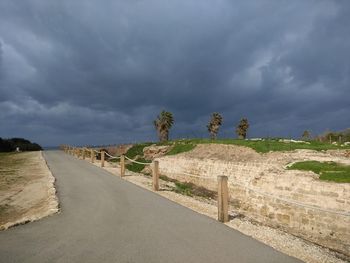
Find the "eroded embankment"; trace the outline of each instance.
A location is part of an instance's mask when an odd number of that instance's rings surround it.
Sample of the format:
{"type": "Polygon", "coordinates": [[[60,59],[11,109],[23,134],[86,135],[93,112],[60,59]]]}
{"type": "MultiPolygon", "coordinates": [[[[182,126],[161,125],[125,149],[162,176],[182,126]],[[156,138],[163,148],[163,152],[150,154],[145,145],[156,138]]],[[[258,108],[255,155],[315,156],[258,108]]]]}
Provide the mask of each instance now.
{"type": "Polygon", "coordinates": [[[198,145],[192,152],[159,158],[161,174],[175,179],[194,183],[212,190],[217,189],[216,176],[225,175],[229,177],[229,183],[231,208],[249,218],[266,225],[280,228],[292,234],[340,252],[350,257],[350,184],[320,181],[317,175],[311,172],[286,170],[285,166],[292,162],[307,160],[328,161],[333,161],[345,164],[350,164],[350,160],[337,151],[318,152],[309,150],[298,150],[291,152],[275,152],[264,154],[258,154],[254,150],[244,147],[228,145],[198,145]]]}
{"type": "Polygon", "coordinates": [[[41,152],[24,152],[26,153],[6,154],[0,155],[0,230],[6,229],[15,225],[33,221],[52,214],[58,212],[58,201],[55,193],[55,189],[54,185],[55,179],[52,175],[43,157],[41,152]]]}

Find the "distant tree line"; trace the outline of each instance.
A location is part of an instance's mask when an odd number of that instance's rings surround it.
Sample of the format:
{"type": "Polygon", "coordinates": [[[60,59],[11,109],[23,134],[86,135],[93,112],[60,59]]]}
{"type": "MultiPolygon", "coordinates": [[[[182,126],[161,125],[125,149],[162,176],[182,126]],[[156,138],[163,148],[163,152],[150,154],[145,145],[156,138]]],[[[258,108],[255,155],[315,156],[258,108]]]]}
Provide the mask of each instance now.
{"type": "MultiPolygon", "coordinates": [[[[157,117],[154,121],[154,125],[158,135],[160,141],[163,142],[167,141],[169,138],[169,133],[172,126],[174,123],[173,113],[163,110],[157,117]]],[[[207,126],[208,131],[212,140],[216,140],[219,130],[219,129],[223,122],[223,118],[218,112],[213,112],[207,126]]],[[[249,123],[247,118],[242,118],[238,124],[235,131],[239,139],[246,139],[249,127],[249,123]]]]}
{"type": "Polygon", "coordinates": [[[37,151],[42,150],[42,148],[39,144],[30,142],[31,141],[21,138],[16,138],[6,139],[2,139],[0,136],[0,152],[10,152],[14,151],[18,148],[21,151],[37,151]]]}
{"type": "Polygon", "coordinates": [[[331,143],[335,142],[339,143],[350,142],[350,128],[340,131],[327,131],[319,135],[313,136],[309,130],[305,130],[302,134],[301,139],[308,141],[313,140],[326,143],[331,143]]]}

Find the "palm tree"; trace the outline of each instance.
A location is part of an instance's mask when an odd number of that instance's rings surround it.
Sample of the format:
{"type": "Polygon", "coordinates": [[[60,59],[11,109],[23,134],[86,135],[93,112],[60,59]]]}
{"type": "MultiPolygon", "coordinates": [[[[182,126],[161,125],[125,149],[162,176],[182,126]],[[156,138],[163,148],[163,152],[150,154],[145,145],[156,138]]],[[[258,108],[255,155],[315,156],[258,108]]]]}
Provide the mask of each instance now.
{"type": "Polygon", "coordinates": [[[172,126],[174,122],[173,116],[171,112],[168,112],[163,110],[154,122],[154,125],[157,131],[159,139],[162,142],[167,141],[169,138],[169,131],[172,126]]]}
{"type": "Polygon", "coordinates": [[[247,135],[247,131],[249,127],[248,119],[246,118],[242,118],[239,123],[239,124],[236,129],[236,132],[240,140],[241,139],[245,139],[247,135]]]}
{"type": "Polygon", "coordinates": [[[220,127],[222,124],[223,119],[221,115],[218,113],[216,112],[212,114],[211,119],[208,124],[207,127],[210,134],[211,139],[216,139],[217,137],[218,131],[220,127]]]}

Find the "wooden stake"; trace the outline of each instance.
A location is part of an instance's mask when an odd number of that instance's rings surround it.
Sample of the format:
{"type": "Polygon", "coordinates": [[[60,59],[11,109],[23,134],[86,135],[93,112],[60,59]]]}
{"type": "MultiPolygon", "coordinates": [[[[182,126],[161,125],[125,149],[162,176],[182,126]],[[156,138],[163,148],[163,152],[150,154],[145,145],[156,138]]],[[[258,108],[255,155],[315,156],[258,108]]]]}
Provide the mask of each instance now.
{"type": "Polygon", "coordinates": [[[92,148],[90,151],[90,157],[91,163],[94,163],[94,151],[92,148]]]}
{"type": "Polygon", "coordinates": [[[157,161],[154,161],[154,165],[152,173],[153,181],[153,190],[155,191],[159,191],[159,161],[155,160],[157,161]]]}
{"type": "Polygon", "coordinates": [[[103,150],[101,150],[101,167],[104,167],[105,159],[105,151],[103,150]]]}
{"type": "Polygon", "coordinates": [[[121,177],[125,176],[125,156],[123,155],[121,155],[120,162],[120,166],[121,170],[120,171],[121,177]]]}
{"type": "Polygon", "coordinates": [[[229,201],[228,192],[228,177],[226,176],[218,176],[218,203],[218,221],[223,222],[227,222],[229,221],[228,210],[228,199],[229,201]]]}

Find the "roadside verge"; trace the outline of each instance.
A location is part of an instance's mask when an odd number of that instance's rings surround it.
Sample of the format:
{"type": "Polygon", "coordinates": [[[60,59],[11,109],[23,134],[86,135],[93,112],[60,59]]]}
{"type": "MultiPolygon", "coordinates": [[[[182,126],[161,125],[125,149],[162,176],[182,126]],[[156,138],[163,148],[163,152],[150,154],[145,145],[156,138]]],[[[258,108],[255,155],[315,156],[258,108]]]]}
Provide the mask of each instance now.
{"type": "Polygon", "coordinates": [[[31,222],[56,213],[60,210],[55,188],[55,179],[48,167],[41,151],[39,152],[30,152],[2,154],[0,158],[0,230],[4,230],[10,227],[31,222]]]}

